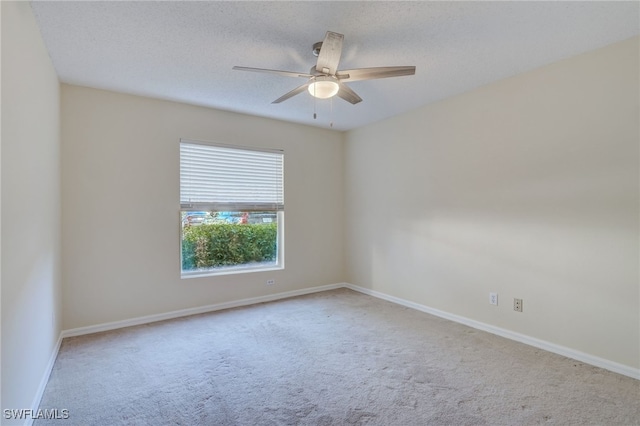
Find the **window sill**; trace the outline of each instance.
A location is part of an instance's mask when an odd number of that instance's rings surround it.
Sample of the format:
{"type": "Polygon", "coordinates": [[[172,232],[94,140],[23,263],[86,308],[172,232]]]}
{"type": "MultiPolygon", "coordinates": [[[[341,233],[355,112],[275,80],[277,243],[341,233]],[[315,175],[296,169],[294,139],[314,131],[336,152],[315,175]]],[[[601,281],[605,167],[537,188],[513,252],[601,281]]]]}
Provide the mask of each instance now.
{"type": "Polygon", "coordinates": [[[211,271],[205,271],[183,272],[181,274],[181,279],[201,278],[205,277],[229,275],[258,272],[262,272],[282,270],[284,269],[284,266],[278,265],[271,265],[267,266],[245,267],[237,267],[239,268],[231,267],[229,268],[211,271]]]}

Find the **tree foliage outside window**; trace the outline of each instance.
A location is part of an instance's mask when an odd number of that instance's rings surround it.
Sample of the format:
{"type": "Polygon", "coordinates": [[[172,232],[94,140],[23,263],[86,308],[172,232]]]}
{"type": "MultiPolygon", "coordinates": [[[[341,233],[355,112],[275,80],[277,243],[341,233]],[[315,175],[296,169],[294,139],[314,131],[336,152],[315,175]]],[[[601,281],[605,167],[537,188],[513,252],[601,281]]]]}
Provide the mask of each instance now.
{"type": "Polygon", "coordinates": [[[182,251],[182,272],[193,272],[217,268],[239,266],[276,266],[277,258],[278,223],[275,221],[270,223],[203,223],[191,226],[187,225],[183,228],[182,251]]]}

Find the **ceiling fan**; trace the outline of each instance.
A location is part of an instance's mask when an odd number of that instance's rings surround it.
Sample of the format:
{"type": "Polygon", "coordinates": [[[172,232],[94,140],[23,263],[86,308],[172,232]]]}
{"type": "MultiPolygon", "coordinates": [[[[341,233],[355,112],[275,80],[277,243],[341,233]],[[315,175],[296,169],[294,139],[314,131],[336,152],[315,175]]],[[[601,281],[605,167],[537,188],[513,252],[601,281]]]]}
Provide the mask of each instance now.
{"type": "Polygon", "coordinates": [[[340,59],[344,35],[327,30],[324,40],[313,45],[313,54],[318,57],[316,65],[312,67],[308,73],[304,73],[267,69],[233,66],[234,70],[248,71],[274,74],[287,77],[308,78],[306,83],[294,89],[272,102],[276,104],[284,101],[307,90],[312,96],[322,99],[327,99],[336,95],[352,104],[357,104],[363,100],[344,83],[349,82],[410,75],[415,75],[415,66],[401,66],[365,68],[346,70],[337,70],[340,59]]]}

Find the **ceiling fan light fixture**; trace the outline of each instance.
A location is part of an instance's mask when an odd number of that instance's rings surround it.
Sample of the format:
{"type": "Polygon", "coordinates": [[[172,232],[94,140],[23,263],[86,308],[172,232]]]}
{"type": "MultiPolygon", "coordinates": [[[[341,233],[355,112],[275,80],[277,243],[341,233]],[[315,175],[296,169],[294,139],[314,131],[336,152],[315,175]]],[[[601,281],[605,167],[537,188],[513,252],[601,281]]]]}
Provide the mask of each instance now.
{"type": "Polygon", "coordinates": [[[330,98],[334,96],[338,93],[339,89],[339,85],[336,79],[332,77],[328,76],[319,76],[314,78],[312,83],[308,85],[308,90],[311,95],[317,98],[322,99],[326,99],[330,98]]]}

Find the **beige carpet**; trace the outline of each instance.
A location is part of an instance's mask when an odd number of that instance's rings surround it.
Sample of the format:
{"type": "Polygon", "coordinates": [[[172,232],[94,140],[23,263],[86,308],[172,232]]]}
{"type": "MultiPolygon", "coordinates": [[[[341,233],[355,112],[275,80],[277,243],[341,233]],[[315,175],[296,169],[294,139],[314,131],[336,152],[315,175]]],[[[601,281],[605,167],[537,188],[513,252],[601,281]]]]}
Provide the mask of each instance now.
{"type": "Polygon", "coordinates": [[[362,425],[632,425],[640,423],[640,382],[633,379],[345,289],[340,289],[291,299],[74,338],[65,338],[41,404],[42,409],[69,409],[69,420],[37,420],[34,425],[362,425]]]}

